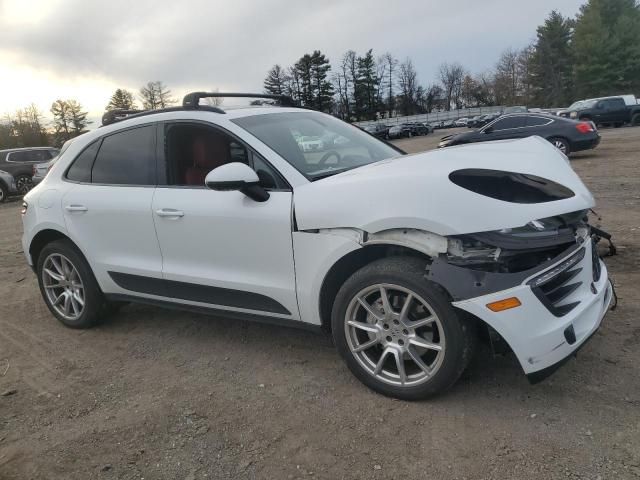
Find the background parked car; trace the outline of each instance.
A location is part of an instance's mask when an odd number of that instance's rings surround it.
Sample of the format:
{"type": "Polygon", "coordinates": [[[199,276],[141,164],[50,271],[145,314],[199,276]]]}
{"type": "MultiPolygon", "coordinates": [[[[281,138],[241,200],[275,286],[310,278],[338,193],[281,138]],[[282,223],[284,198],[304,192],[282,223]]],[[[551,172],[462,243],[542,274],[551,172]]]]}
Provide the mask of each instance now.
{"type": "Polygon", "coordinates": [[[417,136],[426,135],[429,133],[428,128],[424,124],[415,122],[403,123],[401,126],[409,132],[409,137],[413,136],[417,136]]]}
{"type": "Polygon", "coordinates": [[[477,126],[478,121],[480,120],[482,116],[480,114],[469,119],[467,123],[467,127],[472,128],[476,128],[477,126]]]}
{"type": "Polygon", "coordinates": [[[14,177],[12,175],[5,171],[0,170],[0,203],[5,202],[10,195],[14,195],[18,193],[14,177]]]}
{"type": "Polygon", "coordinates": [[[0,170],[4,170],[13,176],[19,193],[24,194],[28,192],[33,185],[32,179],[33,173],[33,165],[46,162],[58,154],[60,150],[49,147],[32,147],[28,148],[9,149],[0,151],[0,170]]]}
{"type": "Polygon", "coordinates": [[[381,124],[373,124],[375,125],[370,125],[364,128],[365,131],[379,138],[385,139],[389,138],[389,126],[381,124]]]}
{"type": "Polygon", "coordinates": [[[640,125],[640,107],[637,103],[628,105],[623,97],[605,97],[599,99],[587,100],[583,102],[576,108],[570,111],[568,115],[570,118],[588,121],[592,121],[596,124],[608,124],[619,127],[627,123],[634,125],[640,125]]]}
{"type": "Polygon", "coordinates": [[[426,122],[421,124],[427,129],[427,134],[429,133],[433,133],[434,131],[434,126],[426,122]]]}
{"type": "Polygon", "coordinates": [[[523,138],[534,135],[541,136],[549,141],[560,150],[567,155],[572,152],[594,148],[600,143],[600,137],[594,124],[586,121],[581,122],[550,115],[538,114],[507,114],[500,117],[481,129],[443,137],[439,145],[439,148],[462,144],[498,140],[523,138]]]}
{"type": "Polygon", "coordinates": [[[465,117],[461,118],[460,118],[455,121],[454,124],[457,127],[463,127],[467,126],[467,123],[469,119],[465,117]]]}
{"type": "Polygon", "coordinates": [[[48,162],[33,165],[33,169],[32,182],[34,186],[41,182],[44,178],[50,169],[56,162],[59,156],[56,156],[48,162]]]}

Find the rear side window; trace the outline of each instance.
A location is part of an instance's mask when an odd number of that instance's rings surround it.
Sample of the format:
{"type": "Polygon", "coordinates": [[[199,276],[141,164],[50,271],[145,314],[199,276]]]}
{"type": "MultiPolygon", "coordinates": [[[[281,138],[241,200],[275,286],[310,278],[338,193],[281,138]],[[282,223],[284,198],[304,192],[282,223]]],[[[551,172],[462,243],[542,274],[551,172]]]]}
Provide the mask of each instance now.
{"type": "Polygon", "coordinates": [[[27,150],[23,151],[19,151],[11,152],[9,156],[8,161],[12,162],[23,163],[43,163],[51,159],[52,157],[51,153],[47,150],[27,150]]]}
{"type": "Polygon", "coordinates": [[[516,128],[520,128],[525,126],[526,117],[522,116],[514,116],[512,117],[507,117],[500,119],[493,124],[492,127],[494,131],[516,128]]]}
{"type": "Polygon", "coordinates": [[[527,117],[527,126],[541,126],[546,125],[552,123],[552,121],[554,120],[536,116],[530,116],[532,117],[527,117]]]}
{"type": "Polygon", "coordinates": [[[92,183],[96,183],[116,185],[155,185],[156,181],[155,176],[156,172],[155,155],[155,126],[146,126],[128,130],[105,137],[99,150],[92,169],[91,179],[92,183]]]}
{"type": "Polygon", "coordinates": [[[87,183],[91,182],[91,171],[100,143],[100,139],[91,144],[78,155],[67,172],[67,179],[77,182],[87,183]]]}

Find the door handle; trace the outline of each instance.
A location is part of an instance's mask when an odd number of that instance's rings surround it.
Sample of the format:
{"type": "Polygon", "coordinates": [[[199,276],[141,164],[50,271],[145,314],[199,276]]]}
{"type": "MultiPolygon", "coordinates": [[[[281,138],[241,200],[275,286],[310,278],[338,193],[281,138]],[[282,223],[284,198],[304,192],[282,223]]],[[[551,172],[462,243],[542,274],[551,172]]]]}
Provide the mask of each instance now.
{"type": "Polygon", "coordinates": [[[65,210],[71,212],[84,212],[88,211],[88,208],[86,206],[80,205],[67,205],[66,207],[65,205],[65,210]]]}
{"type": "Polygon", "coordinates": [[[160,209],[156,210],[156,214],[161,217],[183,217],[185,212],[174,209],[162,208],[164,209],[160,209]]]}

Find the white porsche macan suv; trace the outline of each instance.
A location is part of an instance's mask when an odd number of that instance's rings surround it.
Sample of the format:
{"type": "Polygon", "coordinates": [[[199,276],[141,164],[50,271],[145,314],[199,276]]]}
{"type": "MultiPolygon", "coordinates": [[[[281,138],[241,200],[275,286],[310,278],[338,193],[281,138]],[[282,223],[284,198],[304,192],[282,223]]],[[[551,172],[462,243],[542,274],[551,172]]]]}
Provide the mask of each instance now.
{"type": "Polygon", "coordinates": [[[53,315],[70,328],[90,328],[122,302],[141,302],[209,311],[230,317],[320,328],[331,333],[340,354],[356,377],[378,392],[403,399],[425,398],[453,385],[471,360],[477,337],[486,331],[493,344],[510,348],[532,383],[554,371],[597,330],[614,294],[606,270],[594,247],[598,239],[587,222],[587,211],[595,204],[592,196],[560,152],[541,138],[478,144],[410,155],[330,115],[288,106],[267,106],[225,111],[200,104],[200,98],[225,95],[197,92],[186,96],[182,107],[118,117],[118,111],[105,116],[105,126],[72,140],[43,181],[23,198],[24,254],[36,273],[43,298],[53,315]],[[321,138],[321,148],[307,148],[299,143],[306,138],[321,138]]]}

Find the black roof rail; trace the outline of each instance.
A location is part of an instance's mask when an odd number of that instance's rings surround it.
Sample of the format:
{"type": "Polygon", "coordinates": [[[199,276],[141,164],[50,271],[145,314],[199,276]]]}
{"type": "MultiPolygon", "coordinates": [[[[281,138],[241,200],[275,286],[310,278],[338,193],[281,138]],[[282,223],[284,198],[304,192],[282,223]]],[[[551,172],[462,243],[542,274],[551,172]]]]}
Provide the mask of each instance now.
{"type": "MultiPolygon", "coordinates": [[[[141,110],[129,110],[117,109],[108,111],[103,114],[102,121],[102,126],[106,126],[130,118],[135,118],[158,113],[190,110],[187,108],[180,106],[177,107],[168,107],[163,109],[141,110]]],[[[210,111],[216,113],[225,114],[224,110],[216,107],[208,106],[200,106],[199,110],[210,111]]]]}
{"type": "Polygon", "coordinates": [[[201,92],[192,92],[184,96],[183,103],[183,107],[188,108],[202,108],[199,104],[200,99],[205,98],[246,98],[269,99],[278,101],[281,106],[293,107],[297,105],[295,103],[291,96],[270,94],[242,93],[201,92]]]}

